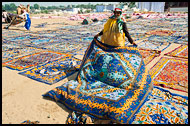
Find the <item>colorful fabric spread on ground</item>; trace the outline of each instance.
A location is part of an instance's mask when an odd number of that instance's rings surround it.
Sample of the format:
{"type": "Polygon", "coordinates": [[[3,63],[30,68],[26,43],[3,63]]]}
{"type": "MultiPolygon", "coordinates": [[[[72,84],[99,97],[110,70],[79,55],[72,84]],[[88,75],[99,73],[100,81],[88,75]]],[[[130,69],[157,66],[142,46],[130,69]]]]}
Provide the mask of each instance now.
{"type": "Polygon", "coordinates": [[[25,76],[26,76],[33,79],[50,85],[55,83],[71,75],[76,72],[79,67],[80,67],[81,61],[81,60],[74,58],[70,56],[68,56],[61,59],[55,61],[51,61],[46,64],[37,66],[37,67],[31,69],[23,72],[18,73],[25,76]]]}
{"type": "MultiPolygon", "coordinates": [[[[150,75],[149,75],[144,63],[142,57],[137,48],[133,47],[112,47],[104,44],[97,40],[93,40],[87,50],[84,57],[81,65],[76,80],[71,80],[60,86],[42,95],[46,98],[47,97],[52,99],[63,104],[70,109],[79,112],[88,114],[92,118],[108,119],[114,122],[119,123],[142,123],[157,123],[155,124],[164,123],[166,124],[171,123],[188,123],[188,114],[187,107],[188,105],[186,97],[176,96],[168,91],[161,89],[157,87],[153,88],[150,75]],[[148,119],[144,118],[148,116],[148,119]]],[[[84,121],[80,122],[81,116],[73,116],[68,118],[68,123],[73,123],[77,124],[84,123],[84,121]]]]}
{"type": "Polygon", "coordinates": [[[160,86],[173,89],[176,90],[182,91],[184,92],[188,92],[188,60],[186,59],[180,59],[174,58],[162,57],[159,61],[159,62],[155,64],[156,65],[152,67],[150,71],[151,76],[152,76],[154,86],[155,85],[160,86]]]}
{"type": "Polygon", "coordinates": [[[162,51],[169,47],[171,43],[157,42],[153,41],[155,42],[147,41],[149,40],[144,40],[138,44],[138,48],[143,49],[153,50],[162,51]]]}
{"type": "Polygon", "coordinates": [[[21,123],[22,124],[39,124],[39,121],[34,121],[26,120],[21,123]]]}
{"type": "Polygon", "coordinates": [[[4,63],[2,63],[2,65],[15,70],[24,70],[28,68],[36,66],[42,64],[47,63],[47,62],[62,58],[68,54],[64,54],[56,52],[46,51],[42,51],[44,52],[40,52],[25,56],[21,57],[8,61],[4,63]]]}
{"type": "Polygon", "coordinates": [[[43,51],[41,50],[36,48],[30,47],[24,47],[13,45],[12,47],[9,43],[9,45],[3,45],[2,48],[4,51],[2,51],[2,61],[3,63],[13,59],[18,56],[21,56],[31,54],[33,53],[43,51]]]}
{"type": "Polygon", "coordinates": [[[177,48],[168,53],[164,54],[170,56],[175,57],[188,58],[188,46],[186,45],[182,45],[177,48]]]}
{"type": "Polygon", "coordinates": [[[140,54],[141,54],[144,61],[145,65],[149,64],[154,58],[160,56],[160,53],[156,51],[151,50],[139,49],[140,54]]]}

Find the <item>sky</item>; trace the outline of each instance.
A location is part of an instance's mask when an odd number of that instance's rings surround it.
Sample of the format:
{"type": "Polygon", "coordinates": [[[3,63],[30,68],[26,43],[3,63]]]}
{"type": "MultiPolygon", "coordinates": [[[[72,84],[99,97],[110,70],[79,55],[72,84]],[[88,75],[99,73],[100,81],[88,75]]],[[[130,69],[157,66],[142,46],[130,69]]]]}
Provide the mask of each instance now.
{"type": "Polygon", "coordinates": [[[13,3],[17,6],[21,4],[25,5],[30,4],[32,7],[34,4],[38,4],[38,5],[47,7],[48,6],[61,6],[59,5],[65,6],[70,5],[85,4],[89,4],[87,3],[94,4],[102,4],[100,3],[107,4],[117,4],[120,2],[2,2],[2,5],[13,3]]]}

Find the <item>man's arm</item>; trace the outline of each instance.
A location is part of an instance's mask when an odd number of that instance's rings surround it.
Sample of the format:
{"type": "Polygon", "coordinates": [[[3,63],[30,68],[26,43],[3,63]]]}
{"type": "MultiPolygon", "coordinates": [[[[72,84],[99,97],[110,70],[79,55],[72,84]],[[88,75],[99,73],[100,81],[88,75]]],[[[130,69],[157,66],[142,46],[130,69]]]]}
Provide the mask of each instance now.
{"type": "Polygon", "coordinates": [[[104,35],[103,34],[103,29],[101,32],[94,36],[94,38],[96,38],[97,40],[98,36],[104,35]]]}
{"type": "Polygon", "coordinates": [[[125,22],[123,24],[123,31],[125,34],[125,35],[128,39],[131,44],[133,44],[133,42],[134,42],[129,33],[125,22]]]}

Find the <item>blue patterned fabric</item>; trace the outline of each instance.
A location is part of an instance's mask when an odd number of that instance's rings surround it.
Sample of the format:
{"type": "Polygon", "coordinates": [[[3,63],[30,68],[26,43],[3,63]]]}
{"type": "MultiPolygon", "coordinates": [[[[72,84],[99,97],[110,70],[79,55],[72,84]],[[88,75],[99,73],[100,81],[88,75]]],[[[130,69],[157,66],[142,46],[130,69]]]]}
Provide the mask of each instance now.
{"type": "Polygon", "coordinates": [[[114,47],[106,45],[97,40],[93,40],[87,50],[84,57],[77,76],[76,80],[71,80],[60,86],[50,91],[43,95],[45,97],[49,97],[64,104],[64,105],[73,110],[86,113],[94,116],[98,118],[109,119],[114,121],[118,123],[130,123],[134,114],[144,102],[147,98],[152,89],[151,77],[150,76],[145,68],[145,65],[139,52],[137,48],[133,47],[114,47]]]}

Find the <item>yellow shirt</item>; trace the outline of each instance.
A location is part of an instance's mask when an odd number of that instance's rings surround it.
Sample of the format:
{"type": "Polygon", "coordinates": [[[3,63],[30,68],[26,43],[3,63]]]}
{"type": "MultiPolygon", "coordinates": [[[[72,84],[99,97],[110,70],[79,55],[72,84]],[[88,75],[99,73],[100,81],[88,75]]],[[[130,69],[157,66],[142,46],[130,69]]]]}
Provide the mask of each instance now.
{"type": "Polygon", "coordinates": [[[108,20],[104,26],[102,38],[101,36],[101,42],[112,46],[125,46],[125,33],[120,33],[119,30],[118,25],[116,21],[118,20],[116,19],[108,19],[108,20]]]}

